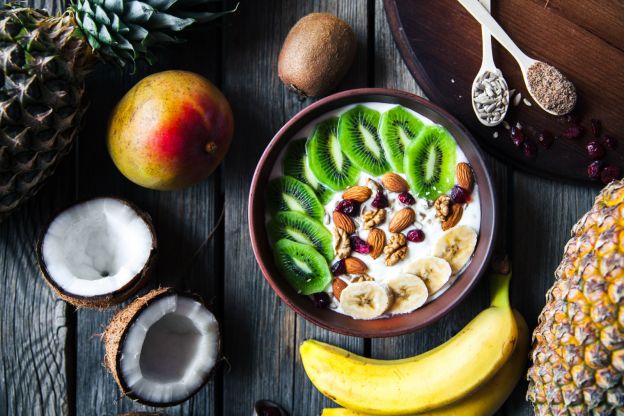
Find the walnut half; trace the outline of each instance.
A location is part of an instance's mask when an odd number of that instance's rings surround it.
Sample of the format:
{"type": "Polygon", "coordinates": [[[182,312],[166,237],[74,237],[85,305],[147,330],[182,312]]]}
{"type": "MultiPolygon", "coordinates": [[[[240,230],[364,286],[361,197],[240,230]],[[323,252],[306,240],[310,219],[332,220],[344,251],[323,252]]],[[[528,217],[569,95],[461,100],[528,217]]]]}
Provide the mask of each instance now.
{"type": "Polygon", "coordinates": [[[447,219],[450,213],[450,209],[451,201],[450,197],[446,195],[440,195],[436,200],[434,204],[436,211],[436,217],[443,221],[447,219]]]}
{"type": "Polygon", "coordinates": [[[407,254],[407,240],[405,236],[401,233],[392,234],[389,242],[384,249],[385,259],[385,266],[392,266],[405,258],[407,254]]]}
{"type": "Polygon", "coordinates": [[[350,240],[346,232],[342,229],[337,227],[332,229],[334,248],[336,255],[339,259],[343,259],[349,256],[351,252],[350,240]]]}
{"type": "Polygon", "coordinates": [[[377,209],[372,211],[367,211],[362,214],[363,224],[363,228],[367,230],[374,228],[384,222],[386,218],[386,214],[385,209],[377,209]]]}

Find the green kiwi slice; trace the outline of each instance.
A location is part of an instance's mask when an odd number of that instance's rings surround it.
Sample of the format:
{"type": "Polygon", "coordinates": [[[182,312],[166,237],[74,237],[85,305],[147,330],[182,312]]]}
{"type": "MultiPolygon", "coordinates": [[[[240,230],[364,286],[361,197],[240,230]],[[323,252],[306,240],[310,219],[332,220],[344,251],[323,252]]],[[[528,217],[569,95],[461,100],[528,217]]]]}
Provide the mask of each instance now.
{"type": "Polygon", "coordinates": [[[306,138],[292,140],[287,146],[282,164],[284,175],[293,177],[308,185],[314,190],[322,204],[324,205],[330,200],[333,195],[332,191],[318,181],[316,177],[308,165],[308,159],[306,155],[306,138]]]}
{"type": "Polygon", "coordinates": [[[334,252],[331,232],[321,223],[299,212],[291,211],[293,212],[279,212],[271,219],[268,225],[268,230],[273,242],[282,239],[287,239],[312,246],[329,262],[334,258],[334,252]]]}
{"type": "Polygon", "coordinates": [[[359,105],[341,114],[338,125],[338,136],[341,147],[343,151],[356,166],[374,176],[378,176],[390,170],[390,166],[386,159],[379,135],[378,129],[380,117],[380,113],[363,105],[359,105]]]}
{"type": "Polygon", "coordinates": [[[267,190],[267,205],[271,214],[275,214],[281,211],[298,211],[318,220],[322,221],[325,212],[323,206],[311,187],[292,177],[288,176],[284,176],[273,179],[269,182],[267,190]]]}
{"type": "Polygon", "coordinates": [[[419,197],[432,201],[436,199],[439,195],[447,193],[453,187],[456,161],[456,142],[445,128],[436,125],[425,127],[421,132],[408,146],[405,154],[404,169],[409,183],[413,192],[419,197]]]}
{"type": "Polygon", "coordinates": [[[380,124],[379,128],[382,146],[387,159],[390,165],[395,172],[404,173],[404,158],[405,150],[409,144],[420,132],[424,126],[423,122],[412,114],[402,106],[397,106],[381,114],[380,124]]]}
{"type": "Polygon", "coordinates": [[[323,291],[331,282],[332,279],[328,264],[324,257],[320,254],[311,246],[286,239],[281,239],[273,246],[275,259],[278,268],[283,275],[289,282],[300,294],[309,295],[323,291]]]}
{"type": "Polygon", "coordinates": [[[338,126],[338,118],[334,117],[323,121],[316,126],[312,134],[308,139],[306,144],[306,148],[308,160],[308,165],[318,180],[334,191],[340,191],[356,183],[360,172],[343,152],[339,141],[337,132],[338,126]]]}

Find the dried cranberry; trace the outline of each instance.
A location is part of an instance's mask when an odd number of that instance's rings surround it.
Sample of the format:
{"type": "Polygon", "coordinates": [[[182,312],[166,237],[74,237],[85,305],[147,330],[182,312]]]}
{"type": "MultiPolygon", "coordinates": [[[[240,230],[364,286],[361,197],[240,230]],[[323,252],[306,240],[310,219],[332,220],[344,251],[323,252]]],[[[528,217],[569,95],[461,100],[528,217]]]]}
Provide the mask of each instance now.
{"type": "Polygon", "coordinates": [[[523,153],[528,157],[535,157],[537,154],[537,147],[533,140],[528,140],[524,142],[523,147],[523,153]]]}
{"type": "Polygon", "coordinates": [[[354,235],[350,237],[350,240],[351,246],[355,252],[363,254],[369,254],[370,252],[370,245],[365,241],[359,237],[354,235]]]}
{"type": "Polygon", "coordinates": [[[357,201],[349,199],[345,199],[340,201],[337,205],[335,210],[341,212],[346,215],[355,216],[359,215],[360,205],[357,201]]]}
{"type": "Polygon", "coordinates": [[[450,196],[451,200],[455,203],[462,204],[467,202],[469,198],[469,192],[463,188],[459,186],[454,186],[450,192],[450,196]]]}
{"type": "Polygon", "coordinates": [[[337,276],[346,274],[346,265],[344,259],[340,259],[342,260],[339,260],[331,266],[331,271],[334,276],[337,276]]]}
{"type": "Polygon", "coordinates": [[[319,308],[320,309],[326,308],[330,305],[331,301],[329,295],[325,292],[320,292],[318,293],[312,294],[310,297],[315,307],[319,308]]]}
{"type": "Polygon", "coordinates": [[[551,147],[554,141],[554,137],[551,131],[544,129],[540,134],[538,138],[538,140],[543,147],[547,148],[547,149],[551,147]]]}
{"type": "Polygon", "coordinates": [[[408,192],[403,192],[398,195],[399,200],[402,204],[407,205],[412,205],[416,202],[413,196],[408,192]]]}
{"type": "Polygon", "coordinates": [[[614,180],[619,179],[621,176],[620,168],[616,166],[612,165],[608,165],[603,168],[603,169],[601,173],[601,179],[604,184],[607,184],[614,180]]]}
{"type": "Polygon", "coordinates": [[[591,122],[591,129],[593,137],[599,137],[601,132],[601,124],[600,120],[594,119],[592,119],[591,122]]]}
{"type": "Polygon", "coordinates": [[[568,127],[564,132],[563,134],[566,138],[574,140],[580,138],[584,133],[585,129],[581,126],[576,125],[574,126],[568,127]]]}
{"type": "Polygon", "coordinates": [[[605,153],[605,149],[603,145],[599,142],[595,140],[593,140],[588,143],[586,147],[589,157],[594,160],[602,159],[604,157],[605,153]]]}
{"type": "Polygon", "coordinates": [[[418,243],[424,241],[425,237],[425,236],[424,232],[420,229],[414,229],[407,232],[407,239],[411,242],[418,243]]]}
{"type": "Polygon", "coordinates": [[[371,204],[374,208],[381,209],[388,207],[388,201],[387,197],[382,193],[384,192],[378,192],[373,200],[371,204]]]}
{"type": "Polygon", "coordinates": [[[613,137],[606,135],[604,137],[604,142],[605,144],[608,148],[613,150],[614,149],[617,147],[617,142],[613,137]]]}
{"type": "Polygon", "coordinates": [[[600,161],[595,161],[588,165],[587,169],[587,173],[590,178],[596,180],[600,179],[602,168],[603,170],[604,162],[600,161]]]}
{"type": "Polygon", "coordinates": [[[517,127],[518,126],[513,126],[511,129],[511,138],[513,143],[516,147],[520,147],[523,143],[525,141],[525,137],[524,133],[521,128],[517,127]]]}

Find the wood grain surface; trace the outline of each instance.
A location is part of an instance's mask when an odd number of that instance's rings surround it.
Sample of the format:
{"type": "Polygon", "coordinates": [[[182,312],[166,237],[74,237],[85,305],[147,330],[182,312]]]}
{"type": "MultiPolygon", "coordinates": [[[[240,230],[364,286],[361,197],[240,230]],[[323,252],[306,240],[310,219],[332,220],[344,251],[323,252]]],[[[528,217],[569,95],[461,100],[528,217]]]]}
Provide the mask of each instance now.
{"type": "MultiPolygon", "coordinates": [[[[396,88],[422,94],[401,58],[388,27],[381,0],[338,1],[272,0],[261,2],[243,2],[237,13],[190,35],[189,42],[164,53],[155,67],[140,65],[134,75],[102,65],[87,83],[91,104],[78,145],[40,194],[0,226],[0,269],[4,285],[0,297],[0,415],[115,415],[121,412],[154,410],[123,398],[103,364],[103,348],[99,335],[115,311],[77,310],[54,298],[39,276],[34,255],[34,243],[44,224],[55,211],[78,198],[108,194],[129,198],[153,216],[161,251],[154,278],[147,289],[164,284],[200,293],[216,313],[222,325],[224,362],[213,380],[194,397],[182,405],[166,409],[167,415],[196,415],[235,416],[251,414],[254,401],[268,398],[282,404],[291,416],[313,416],[332,403],[311,385],[301,366],[297,350],[303,339],[313,338],[339,345],[354,352],[380,358],[406,357],[422,352],[448,339],[489,303],[489,291],[484,281],[456,310],[434,325],[415,334],[395,338],[370,340],[341,336],[322,330],[296,316],[271,290],[260,273],[252,253],[247,228],[247,203],[251,176],[262,151],[277,130],[298,111],[315,100],[301,100],[283,87],[276,75],[277,55],[287,31],[300,17],[312,11],[331,11],[351,23],[358,37],[357,61],[338,89],[369,86],[396,88]],[[236,122],[234,143],[221,169],[206,182],[179,192],[157,192],[139,188],[122,177],[112,164],[104,146],[106,122],[114,104],[135,83],[149,73],[166,69],[186,69],[201,73],[218,85],[231,102],[236,122]],[[204,241],[216,224],[224,208],[225,221],[206,245],[204,241]]],[[[556,183],[519,172],[488,156],[501,204],[501,232],[497,243],[498,251],[511,253],[514,266],[512,301],[533,326],[573,223],[591,206],[596,189],[556,183]]],[[[525,383],[521,383],[499,414],[516,416],[533,414],[524,399],[525,383]]]]}
{"type": "MultiPolygon", "coordinates": [[[[493,40],[494,58],[510,88],[520,92],[531,104],[510,105],[506,120],[510,125],[521,124],[528,139],[537,142],[539,136],[545,128],[557,137],[552,147],[547,149],[539,145],[536,157],[528,157],[512,143],[509,131],[502,126],[488,127],[481,125],[474,114],[471,102],[471,87],[482,61],[481,25],[455,0],[441,0],[434,2],[423,0],[386,0],[385,2],[394,35],[410,70],[419,81],[431,100],[446,108],[472,131],[486,150],[520,169],[546,177],[591,184],[585,168],[591,162],[585,146],[593,137],[590,131],[590,120],[595,118],[602,122],[603,132],[622,142],[624,138],[624,120],[621,109],[624,104],[624,73],[621,69],[624,65],[624,3],[614,0],[595,1],[573,0],[512,0],[492,2],[492,14],[518,46],[531,57],[548,63],[558,68],[575,84],[579,98],[574,113],[588,133],[576,140],[567,139],[562,135],[570,125],[564,117],[551,116],[541,109],[528,94],[520,68],[512,56],[493,40]]],[[[624,168],[624,145],[607,152],[606,162],[624,168]]]]}

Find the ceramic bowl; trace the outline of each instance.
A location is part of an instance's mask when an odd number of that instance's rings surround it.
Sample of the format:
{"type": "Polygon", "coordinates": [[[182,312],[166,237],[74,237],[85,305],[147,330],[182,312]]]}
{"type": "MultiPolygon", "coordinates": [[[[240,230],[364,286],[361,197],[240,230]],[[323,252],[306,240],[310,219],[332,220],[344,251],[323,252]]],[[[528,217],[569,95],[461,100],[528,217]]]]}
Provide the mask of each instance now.
{"type": "Polygon", "coordinates": [[[317,101],[298,113],[281,128],[270,142],[260,159],[254,174],[250,190],[248,215],[250,235],[254,254],[264,276],[278,296],[297,313],[307,320],[323,328],[342,334],[370,338],[394,336],[413,332],[438,320],[461,302],[475,285],[487,268],[495,239],[497,219],[495,191],[480,149],[471,134],[450,114],[425,99],[406,92],[388,89],[366,88],[340,92],[317,101]],[[472,260],[465,270],[447,290],[437,298],[411,313],[373,320],[357,320],[329,309],[317,309],[310,299],[297,293],[280,273],[275,264],[271,246],[266,229],[265,193],[271,171],[282,150],[299,131],[312,121],[335,109],[366,102],[380,102],[401,105],[411,109],[448,129],[465,154],[475,173],[481,205],[481,223],[478,243],[472,260]]]}

